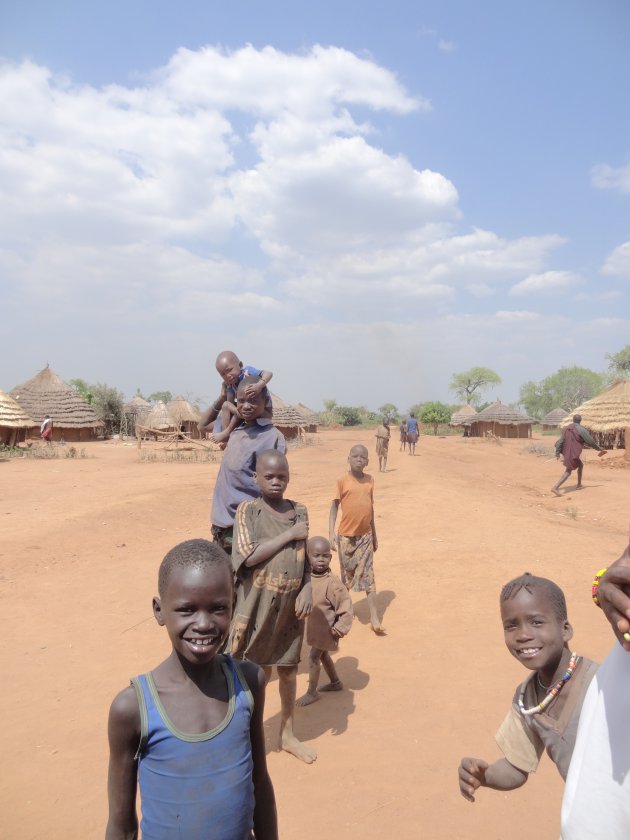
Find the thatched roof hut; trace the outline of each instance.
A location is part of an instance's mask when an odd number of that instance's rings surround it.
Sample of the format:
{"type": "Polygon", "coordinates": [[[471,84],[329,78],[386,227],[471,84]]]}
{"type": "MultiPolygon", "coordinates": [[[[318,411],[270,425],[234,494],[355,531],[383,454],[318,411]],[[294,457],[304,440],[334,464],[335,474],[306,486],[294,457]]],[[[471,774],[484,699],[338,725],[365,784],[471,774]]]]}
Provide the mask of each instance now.
{"type": "Polygon", "coordinates": [[[177,427],[169,412],[166,404],[160,400],[155,403],[148,414],[145,416],[141,425],[148,428],[162,431],[175,430],[177,427]]]}
{"type": "Polygon", "coordinates": [[[147,415],[151,409],[151,404],[146,400],[138,395],[135,395],[132,399],[126,402],[123,407],[124,412],[130,415],[141,422],[141,418],[147,415]]]}
{"type": "Polygon", "coordinates": [[[25,439],[27,430],[36,428],[37,424],[34,420],[23,408],[19,403],[3,391],[0,391],[0,443],[10,446],[14,446],[18,441],[25,439]]]}
{"type": "Polygon", "coordinates": [[[579,414],[582,418],[582,425],[590,431],[599,445],[611,448],[621,448],[625,446],[627,455],[630,451],[630,378],[617,380],[598,395],[579,406],[561,423],[562,428],[569,425],[574,414],[579,414]]]}
{"type": "Polygon", "coordinates": [[[308,424],[303,416],[295,407],[285,404],[282,406],[278,406],[274,397],[273,408],[273,423],[283,434],[288,439],[300,437],[300,430],[305,431],[308,424]]]}
{"type": "Polygon", "coordinates": [[[317,432],[317,428],[320,423],[318,414],[308,407],[301,403],[297,403],[294,407],[297,412],[303,417],[306,432],[311,433],[317,432]]]}
{"type": "Polygon", "coordinates": [[[558,428],[563,420],[567,417],[567,412],[561,408],[556,408],[545,415],[540,422],[541,422],[543,431],[552,431],[558,428]]]}
{"type": "Polygon", "coordinates": [[[508,438],[524,438],[531,437],[532,427],[537,421],[506,405],[497,400],[474,417],[471,424],[471,437],[483,437],[489,433],[495,437],[508,438]]]}
{"type": "Polygon", "coordinates": [[[39,425],[48,414],[53,422],[53,440],[78,441],[94,438],[103,428],[103,424],[92,408],[80,395],[76,390],[66,383],[47,366],[30,380],[12,389],[10,394],[35,421],[39,425]]]}
{"type": "Polygon", "coordinates": [[[451,416],[449,425],[454,427],[459,426],[469,426],[476,415],[477,417],[477,412],[473,406],[469,404],[465,404],[459,408],[451,416]]]}
{"type": "Polygon", "coordinates": [[[196,437],[200,437],[200,433],[197,426],[201,416],[200,410],[181,395],[174,398],[175,399],[168,403],[167,409],[170,416],[174,422],[176,427],[190,435],[196,437]]]}

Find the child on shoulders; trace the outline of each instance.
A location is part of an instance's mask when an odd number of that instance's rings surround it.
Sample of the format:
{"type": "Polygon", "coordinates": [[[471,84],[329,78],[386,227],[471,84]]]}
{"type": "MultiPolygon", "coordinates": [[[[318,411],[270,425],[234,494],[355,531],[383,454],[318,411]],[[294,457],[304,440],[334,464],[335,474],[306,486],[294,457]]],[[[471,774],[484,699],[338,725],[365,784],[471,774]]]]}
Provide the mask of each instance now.
{"type": "Polygon", "coordinates": [[[566,601],[562,590],[551,580],[526,573],[504,585],[499,598],[506,647],[531,673],[515,692],[511,708],[496,736],[497,742],[505,757],[491,764],[481,759],[464,757],[459,766],[459,785],[462,796],[473,803],[478,787],[487,787],[499,790],[511,790],[522,786],[527,780],[529,773],[535,771],[545,749],[565,780],[575,741],[578,721],[586,690],[597,668],[597,664],[570,651],[568,644],[574,633],[567,617],[566,601]]]}
{"type": "Polygon", "coordinates": [[[158,594],[153,600],[153,612],[159,625],[166,627],[172,646],[170,656],[153,670],[138,677],[113,700],[109,716],[110,759],[108,780],[109,812],[105,840],[125,840],[139,835],[135,796],[139,785],[142,810],[141,837],[163,840],[178,837],[195,840],[250,840],[253,830],[257,840],[278,839],[274,792],[267,770],[263,726],[265,679],[263,671],[251,662],[237,663],[219,652],[227,636],[232,613],[233,579],[229,558],[217,545],[197,538],[180,544],[167,553],[159,569],[158,594]]]}
{"type": "Polygon", "coordinates": [[[214,431],[210,438],[216,443],[225,444],[234,428],[239,424],[239,418],[236,407],[236,392],[244,377],[252,378],[247,390],[247,396],[251,398],[263,393],[265,397],[265,417],[272,419],[272,400],[266,387],[274,373],[244,364],[233,351],[224,351],[217,356],[215,364],[217,371],[223,380],[219,396],[211,406],[202,415],[198,424],[199,432],[214,431]]]}

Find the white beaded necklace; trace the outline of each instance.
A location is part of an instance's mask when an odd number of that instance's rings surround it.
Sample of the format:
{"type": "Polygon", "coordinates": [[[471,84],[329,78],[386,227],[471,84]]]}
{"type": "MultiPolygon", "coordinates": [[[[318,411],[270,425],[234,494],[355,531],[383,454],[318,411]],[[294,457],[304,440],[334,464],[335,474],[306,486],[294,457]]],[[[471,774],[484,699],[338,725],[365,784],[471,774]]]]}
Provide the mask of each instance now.
{"type": "MultiPolygon", "coordinates": [[[[525,716],[529,716],[540,713],[554,700],[568,680],[570,679],[581,659],[575,652],[572,652],[567,670],[554,686],[549,690],[547,694],[540,703],[533,707],[526,709],[523,702],[525,687],[521,691],[518,700],[519,711],[525,716]]],[[[545,687],[540,683],[541,687],[545,687]]]]}

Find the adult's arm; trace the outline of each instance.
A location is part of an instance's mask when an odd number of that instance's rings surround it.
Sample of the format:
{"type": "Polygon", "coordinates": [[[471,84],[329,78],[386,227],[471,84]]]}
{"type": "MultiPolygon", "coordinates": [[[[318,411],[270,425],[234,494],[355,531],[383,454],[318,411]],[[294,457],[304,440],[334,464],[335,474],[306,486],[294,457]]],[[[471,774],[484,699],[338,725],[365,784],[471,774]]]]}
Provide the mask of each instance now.
{"type": "Polygon", "coordinates": [[[605,451],[605,449],[597,444],[587,429],[580,424],[576,424],[576,427],[581,438],[584,444],[589,447],[595,449],[599,451],[605,451]]]}
{"type": "Polygon", "coordinates": [[[110,752],[108,775],[108,789],[109,815],[104,840],[138,840],[138,823],[136,811],[137,771],[137,761],[135,757],[140,739],[140,716],[135,689],[130,686],[119,693],[111,705],[108,724],[108,733],[110,752]]]}

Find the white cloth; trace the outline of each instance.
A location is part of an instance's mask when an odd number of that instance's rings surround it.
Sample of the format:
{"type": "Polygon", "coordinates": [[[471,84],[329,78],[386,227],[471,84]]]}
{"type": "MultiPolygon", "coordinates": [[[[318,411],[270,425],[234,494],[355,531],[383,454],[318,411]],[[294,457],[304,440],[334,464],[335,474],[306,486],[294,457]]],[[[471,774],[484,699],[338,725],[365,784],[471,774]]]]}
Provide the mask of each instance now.
{"type": "Polygon", "coordinates": [[[619,644],[615,646],[597,672],[590,685],[582,709],[575,747],[568,773],[562,805],[562,840],[630,840],[630,652],[625,652],[619,644]]]}

